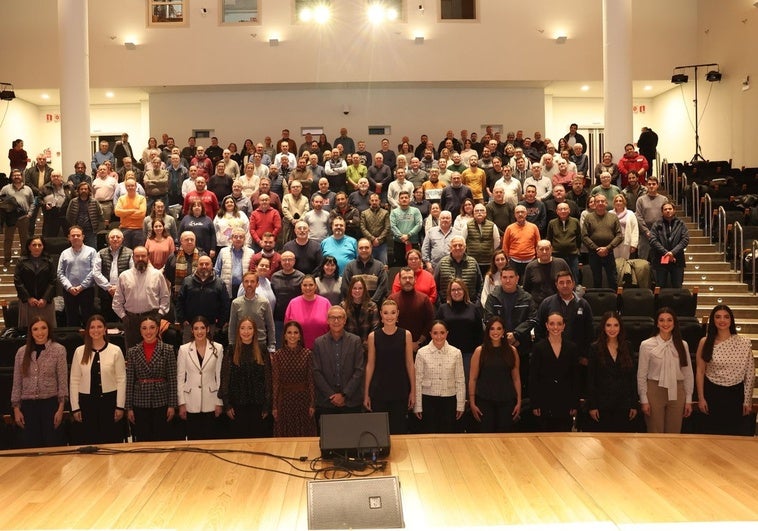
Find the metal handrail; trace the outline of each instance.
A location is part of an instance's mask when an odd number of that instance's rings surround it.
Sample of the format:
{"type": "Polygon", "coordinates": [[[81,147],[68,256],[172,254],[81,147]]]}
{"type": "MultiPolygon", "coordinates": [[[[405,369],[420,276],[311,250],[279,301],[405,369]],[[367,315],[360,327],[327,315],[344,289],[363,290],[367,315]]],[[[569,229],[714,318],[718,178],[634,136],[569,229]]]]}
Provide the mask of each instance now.
{"type": "Polygon", "coordinates": [[[742,254],[743,248],[743,239],[744,233],[742,225],[738,220],[733,225],[733,234],[734,238],[733,253],[733,258],[734,262],[733,269],[736,272],[740,272],[741,268],[741,262],[740,258],[742,254]]]}
{"type": "Polygon", "coordinates": [[[664,168],[665,170],[661,173],[659,175],[659,180],[662,180],[661,181],[670,179],[668,164],[668,162],[666,158],[665,158],[660,161],[660,164],[658,164],[658,168],[664,168]]]}
{"type": "MultiPolygon", "coordinates": [[[[703,197],[703,228],[705,235],[710,236],[710,228],[712,224],[712,199],[710,194],[706,193],[703,197]]],[[[700,226],[699,221],[697,226],[700,226]]]]}
{"type": "MultiPolygon", "coordinates": [[[[692,202],[692,208],[693,210],[691,214],[693,220],[699,228],[700,224],[700,216],[701,212],[700,197],[700,188],[696,181],[693,178],[693,182],[691,186],[692,202]]],[[[683,173],[683,177],[687,177],[683,173]]]]}
{"type": "Polygon", "coordinates": [[[718,228],[717,241],[717,247],[720,253],[724,253],[726,249],[727,225],[726,215],[725,210],[723,206],[719,206],[717,212],[717,224],[718,228]]]}
{"type": "MultiPolygon", "coordinates": [[[[674,199],[675,204],[679,204],[679,189],[678,185],[679,179],[679,170],[675,163],[672,167],[673,169],[673,174],[672,178],[671,187],[673,189],[672,196],[673,201],[674,199]]],[[[686,175],[683,174],[683,177],[686,181],[686,175]]]]}
{"type": "Polygon", "coordinates": [[[753,295],[756,295],[756,255],[758,252],[758,240],[753,239],[751,245],[751,251],[752,273],[752,291],[753,295]]]}

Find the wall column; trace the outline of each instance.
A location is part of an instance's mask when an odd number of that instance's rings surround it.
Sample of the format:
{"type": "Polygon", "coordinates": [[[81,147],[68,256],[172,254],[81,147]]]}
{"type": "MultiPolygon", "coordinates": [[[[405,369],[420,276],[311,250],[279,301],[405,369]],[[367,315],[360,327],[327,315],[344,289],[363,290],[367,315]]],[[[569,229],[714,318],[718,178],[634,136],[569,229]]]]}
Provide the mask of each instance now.
{"type": "Polygon", "coordinates": [[[632,0],[603,0],[603,55],[605,150],[613,152],[614,160],[618,160],[623,153],[623,146],[627,143],[635,141],[632,116],[632,100],[633,61],[631,45],[632,41],[632,0]]]}
{"type": "Polygon", "coordinates": [[[64,178],[73,171],[74,162],[80,159],[86,161],[88,174],[91,172],[90,163],[92,155],[90,140],[89,60],[88,37],[88,9],[87,0],[58,0],[58,33],[60,77],[61,139],[61,168],[64,178]]]}

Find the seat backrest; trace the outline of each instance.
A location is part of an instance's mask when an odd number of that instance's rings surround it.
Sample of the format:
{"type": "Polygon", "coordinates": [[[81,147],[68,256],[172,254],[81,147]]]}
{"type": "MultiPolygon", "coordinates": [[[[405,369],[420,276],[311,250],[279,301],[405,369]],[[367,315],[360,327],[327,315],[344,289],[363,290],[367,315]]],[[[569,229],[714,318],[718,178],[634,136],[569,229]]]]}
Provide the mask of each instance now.
{"type": "Polygon", "coordinates": [[[616,293],[612,290],[608,288],[589,288],[585,291],[584,296],[585,300],[589,303],[593,313],[593,317],[601,317],[605,312],[618,310],[618,301],[616,293]]]}
{"type": "Polygon", "coordinates": [[[643,316],[652,317],[655,312],[655,299],[652,290],[645,288],[625,288],[620,295],[620,314],[628,316],[643,316]]]}
{"type": "Polygon", "coordinates": [[[697,318],[685,316],[685,317],[678,317],[680,331],[683,339],[687,344],[689,349],[690,355],[693,361],[693,370],[694,368],[694,360],[698,345],[702,337],[704,337],[705,333],[703,326],[697,318]]]}
{"type": "Polygon", "coordinates": [[[652,317],[634,316],[628,316],[622,315],[622,323],[627,339],[631,345],[632,351],[636,358],[641,342],[651,337],[656,329],[655,322],[652,317]]]}
{"type": "Polygon", "coordinates": [[[661,308],[668,307],[672,309],[678,317],[695,317],[697,306],[697,295],[692,293],[688,288],[662,288],[656,297],[656,311],[661,308]]]}

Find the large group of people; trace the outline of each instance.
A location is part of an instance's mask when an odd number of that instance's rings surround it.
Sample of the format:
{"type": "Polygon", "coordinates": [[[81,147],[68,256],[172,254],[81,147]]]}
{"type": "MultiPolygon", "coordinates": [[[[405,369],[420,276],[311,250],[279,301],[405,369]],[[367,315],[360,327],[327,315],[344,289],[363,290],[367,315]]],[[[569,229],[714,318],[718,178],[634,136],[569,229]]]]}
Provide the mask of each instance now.
{"type": "Polygon", "coordinates": [[[181,420],[189,439],[217,438],[223,424],[234,437],[314,435],[320,415],[365,411],[387,411],[392,432],[514,431],[527,408],[540,431],[571,430],[583,397],[587,401],[590,421],[585,429],[632,432],[638,409],[645,415],[648,431],[680,431],[682,418],[691,414],[696,381],[699,411],[713,418],[713,432],[732,431],[752,401],[753,374],[746,376],[744,341],[733,333],[734,319],[728,308],[714,309],[707,336],[697,352],[697,379],[671,309],[657,315],[657,334],[640,346],[639,363],[627,343],[619,315],[604,315],[596,338],[589,304],[576,294],[580,263],[590,263],[594,285],[617,285],[615,258],[649,257],[659,285],[681,287],[688,232],[632,144],[616,166],[610,153],[598,167],[598,186],[587,186],[588,162],[583,139],[574,126],[556,147],[537,131],[532,138],[488,130],[482,135],[448,132],[437,147],[424,134],[415,150],[406,137],[394,152],[385,138],[374,155],[342,129],[333,143],[306,137],[299,147],[284,129],[281,140],[220,147],[216,138],[206,150],[191,137],[183,150],[169,136],[151,140],[138,162],[125,134],[112,151],[106,141],[92,157],[92,178],[81,160],[66,182],[40,155],[30,168],[13,168],[12,182],[0,191],[15,196],[27,220],[15,226],[27,245],[14,267],[22,327],[28,328],[27,344],[17,352],[12,398],[15,419],[28,446],[59,444],[62,405],[70,399],[74,421],[83,423],[88,443],[111,442],[124,437],[122,417],[128,419],[134,441],[170,439],[174,416],[181,420]],[[60,346],[51,339],[56,322],[53,298],[60,291],[65,301],[65,325],[84,328],[85,345],[76,351],[69,373],[60,346]],[[46,239],[65,234],[70,244],[56,262],[45,252],[46,239]],[[124,330],[125,353],[108,342],[107,327],[116,319],[124,330]],[[37,206],[56,221],[37,236],[34,227],[37,206]],[[177,353],[166,335],[170,328],[182,339],[177,353]],[[98,234],[105,235],[105,247],[96,250],[98,234]],[[473,420],[465,426],[459,421],[467,410],[473,420]]]}

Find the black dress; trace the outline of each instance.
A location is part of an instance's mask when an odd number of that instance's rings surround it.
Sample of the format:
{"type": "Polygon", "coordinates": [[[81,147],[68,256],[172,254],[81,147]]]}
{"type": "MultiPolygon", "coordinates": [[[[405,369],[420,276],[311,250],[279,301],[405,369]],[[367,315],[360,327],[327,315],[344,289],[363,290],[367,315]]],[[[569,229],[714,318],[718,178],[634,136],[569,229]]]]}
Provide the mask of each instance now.
{"type": "Polygon", "coordinates": [[[542,431],[554,432],[559,431],[570,431],[573,420],[570,412],[578,407],[579,394],[578,361],[577,348],[575,344],[566,340],[562,341],[559,356],[555,355],[548,339],[542,339],[534,345],[530,362],[530,383],[529,388],[532,410],[541,409],[541,415],[536,420],[542,431]]]}
{"type": "MultiPolygon", "coordinates": [[[[612,432],[634,432],[634,426],[629,420],[629,410],[636,408],[638,401],[636,379],[637,370],[633,363],[628,367],[623,367],[618,358],[614,361],[608,352],[602,352],[598,344],[593,342],[590,351],[587,385],[587,410],[599,409],[599,422],[590,418],[586,427],[587,431],[612,432]]],[[[627,351],[631,351],[631,346],[626,344],[627,351]]]]}
{"type": "Polygon", "coordinates": [[[389,413],[390,431],[393,434],[407,433],[407,408],[410,389],[410,383],[408,379],[405,354],[406,350],[406,330],[398,327],[392,335],[387,335],[380,326],[374,332],[375,361],[373,374],[369,390],[373,412],[385,412],[389,413]]]}
{"type": "Polygon", "coordinates": [[[515,385],[512,376],[512,371],[515,365],[515,354],[511,357],[506,357],[505,349],[511,349],[509,345],[501,345],[492,354],[485,356],[480,354],[479,372],[476,384],[476,404],[482,413],[481,422],[479,426],[481,433],[499,433],[513,431],[513,418],[512,413],[515,406],[517,397],[515,385]]]}

